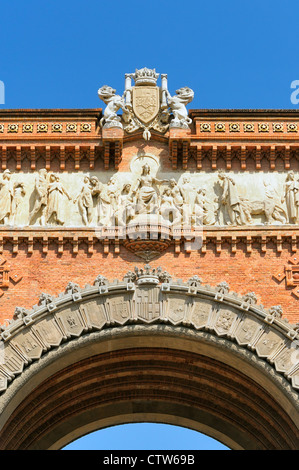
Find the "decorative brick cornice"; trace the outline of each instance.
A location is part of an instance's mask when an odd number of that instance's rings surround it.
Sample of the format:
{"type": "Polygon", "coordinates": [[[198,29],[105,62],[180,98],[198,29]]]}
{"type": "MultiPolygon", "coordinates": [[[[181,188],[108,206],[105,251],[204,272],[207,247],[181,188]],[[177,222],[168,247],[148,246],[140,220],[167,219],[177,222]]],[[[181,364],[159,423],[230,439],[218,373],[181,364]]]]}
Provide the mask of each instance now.
{"type": "MultiPolygon", "coordinates": [[[[153,139],[168,144],[173,169],[188,169],[193,159],[198,170],[216,170],[223,167],[223,160],[228,171],[234,164],[234,170],[242,171],[250,169],[273,171],[281,169],[281,160],[285,170],[297,168],[299,157],[299,112],[292,110],[190,110],[189,115],[193,122],[191,129],[180,129],[172,128],[164,134],[153,132],[153,139]]],[[[75,169],[81,169],[80,161],[85,150],[92,152],[90,168],[93,169],[93,158],[101,158],[104,162],[104,169],[108,170],[111,165],[118,169],[122,156],[123,143],[140,138],[140,131],[126,136],[121,128],[111,128],[103,130],[99,124],[102,114],[101,109],[81,110],[0,110],[1,168],[6,169],[9,159],[16,160],[16,170],[23,170],[23,159],[30,158],[31,170],[35,168],[36,156],[47,151],[47,165],[54,158],[59,158],[61,171],[65,169],[65,160],[76,148],[80,154],[75,169]]]]}

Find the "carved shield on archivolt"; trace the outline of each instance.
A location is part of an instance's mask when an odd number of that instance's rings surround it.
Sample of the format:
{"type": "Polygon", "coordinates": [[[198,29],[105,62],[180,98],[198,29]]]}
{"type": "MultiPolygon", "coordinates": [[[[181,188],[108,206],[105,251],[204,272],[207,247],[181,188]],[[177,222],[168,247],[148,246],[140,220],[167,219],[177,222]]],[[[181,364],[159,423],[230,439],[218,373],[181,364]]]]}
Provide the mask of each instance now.
{"type": "Polygon", "coordinates": [[[133,110],[138,119],[142,122],[146,124],[150,123],[157,115],[159,111],[160,105],[160,92],[159,87],[155,86],[138,86],[133,88],[132,100],[133,102],[133,110]]]}

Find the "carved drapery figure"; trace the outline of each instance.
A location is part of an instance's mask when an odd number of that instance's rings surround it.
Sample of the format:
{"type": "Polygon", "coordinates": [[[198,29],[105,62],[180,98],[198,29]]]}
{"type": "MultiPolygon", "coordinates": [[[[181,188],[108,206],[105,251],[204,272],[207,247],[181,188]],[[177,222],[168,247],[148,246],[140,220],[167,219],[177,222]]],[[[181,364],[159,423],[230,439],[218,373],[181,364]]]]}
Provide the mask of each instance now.
{"type": "Polygon", "coordinates": [[[166,188],[163,193],[161,198],[160,213],[165,221],[169,222],[172,225],[179,225],[181,222],[182,217],[181,216],[181,211],[176,207],[172,193],[170,188],[166,188]]]}
{"type": "Polygon", "coordinates": [[[206,188],[200,188],[197,192],[194,200],[193,217],[194,224],[198,226],[203,225],[215,225],[217,212],[215,205],[215,201],[209,201],[206,195],[206,188]]]}
{"type": "Polygon", "coordinates": [[[98,213],[99,214],[98,221],[99,225],[108,226],[115,225],[115,213],[117,209],[117,199],[119,190],[116,178],[112,177],[106,185],[99,182],[99,186],[98,213]]]}
{"type": "Polygon", "coordinates": [[[173,177],[170,181],[171,193],[173,197],[176,207],[182,212],[183,209],[184,199],[182,190],[178,185],[175,179],[173,177]]]}
{"type": "Polygon", "coordinates": [[[83,220],[84,225],[87,225],[91,223],[93,214],[93,207],[92,188],[89,177],[85,176],[83,181],[83,185],[81,191],[78,195],[74,200],[73,202],[76,203],[78,202],[78,206],[83,220]]]}
{"type": "Polygon", "coordinates": [[[19,207],[22,201],[22,200],[26,193],[24,185],[24,183],[20,182],[15,182],[14,185],[13,190],[12,211],[12,223],[15,225],[18,221],[19,211],[19,207]]]}
{"type": "Polygon", "coordinates": [[[115,213],[116,223],[118,225],[124,226],[134,217],[135,213],[134,203],[131,192],[131,185],[127,182],[123,187],[122,191],[118,198],[117,208],[115,213]]]}
{"type": "Polygon", "coordinates": [[[136,186],[133,191],[133,195],[136,196],[136,214],[157,214],[159,207],[158,193],[154,186],[164,183],[168,183],[168,180],[160,180],[150,175],[150,166],[146,163],[142,168],[142,173],[137,182],[136,186]]]}
{"type": "Polygon", "coordinates": [[[183,213],[182,211],[183,219],[183,223],[185,226],[191,224],[192,216],[192,206],[193,204],[192,195],[196,190],[196,188],[191,184],[190,179],[188,176],[184,176],[180,185],[180,187],[183,199],[183,213]]]}
{"type": "Polygon", "coordinates": [[[284,187],[284,196],[282,199],[282,203],[286,202],[289,218],[289,222],[297,224],[299,221],[299,182],[295,180],[295,176],[293,171],[290,171],[287,176],[286,181],[284,187]]]}
{"type": "Polygon", "coordinates": [[[65,219],[64,221],[64,216],[65,196],[70,200],[72,199],[60,181],[59,176],[51,173],[48,189],[48,200],[46,222],[49,223],[54,222],[52,223],[59,225],[64,225],[65,219]]]}
{"type": "Polygon", "coordinates": [[[0,184],[0,222],[6,225],[9,224],[12,211],[12,207],[13,191],[11,183],[11,174],[9,170],[5,170],[3,174],[2,180],[0,184]]]}
{"type": "Polygon", "coordinates": [[[220,180],[220,184],[222,187],[222,193],[221,202],[227,209],[230,220],[229,225],[242,225],[246,224],[246,221],[242,205],[235,182],[232,178],[228,176],[223,172],[219,170],[218,176],[220,180]]]}
{"type": "Polygon", "coordinates": [[[34,193],[35,199],[33,208],[29,216],[29,223],[33,223],[35,218],[40,214],[40,225],[46,225],[46,218],[47,196],[48,183],[47,180],[47,169],[40,169],[37,177],[35,181],[35,189],[34,193]]]}

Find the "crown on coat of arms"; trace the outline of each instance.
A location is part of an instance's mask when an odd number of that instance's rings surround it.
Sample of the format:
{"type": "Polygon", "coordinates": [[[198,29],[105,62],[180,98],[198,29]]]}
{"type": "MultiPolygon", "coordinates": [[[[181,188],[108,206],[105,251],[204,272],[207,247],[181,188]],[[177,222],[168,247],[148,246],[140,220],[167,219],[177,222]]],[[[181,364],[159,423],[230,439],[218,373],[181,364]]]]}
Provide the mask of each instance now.
{"type": "Polygon", "coordinates": [[[135,85],[156,85],[157,80],[159,76],[159,73],[156,73],[155,69],[149,69],[145,67],[139,70],[137,68],[132,76],[135,82],[135,85]]]}

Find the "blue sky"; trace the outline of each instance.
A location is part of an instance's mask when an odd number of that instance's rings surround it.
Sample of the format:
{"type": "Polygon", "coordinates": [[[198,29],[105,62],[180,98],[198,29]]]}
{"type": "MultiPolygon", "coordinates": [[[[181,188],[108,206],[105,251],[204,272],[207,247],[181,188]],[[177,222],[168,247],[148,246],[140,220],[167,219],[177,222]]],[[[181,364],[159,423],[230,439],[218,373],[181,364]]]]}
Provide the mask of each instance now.
{"type": "Polygon", "coordinates": [[[52,0],[48,2],[33,0],[10,0],[2,2],[0,17],[1,56],[0,61],[0,78],[5,84],[5,105],[0,108],[95,108],[103,106],[97,95],[98,88],[105,84],[112,85],[121,95],[124,88],[124,74],[146,66],[160,73],[167,73],[170,93],[185,85],[194,89],[195,97],[189,108],[295,108],[290,99],[290,83],[299,78],[299,52],[298,29],[299,2],[293,0],[253,0],[249,2],[234,0],[208,2],[200,0],[179,1],[152,0],[148,2],[115,0],[111,2],[99,0],[52,0]]]}
{"type": "Polygon", "coordinates": [[[224,445],[209,437],[196,431],[176,426],[154,423],[143,423],[139,424],[135,423],[134,424],[122,425],[108,428],[90,434],[66,446],[65,450],[104,450],[198,450],[229,450],[224,445]]]}
{"type": "MultiPolygon", "coordinates": [[[[5,85],[5,102],[0,108],[99,108],[103,106],[97,95],[98,88],[105,84],[112,86],[122,95],[124,88],[124,74],[143,67],[155,68],[158,73],[167,73],[169,89],[172,95],[178,87],[189,86],[195,91],[195,97],[189,108],[198,109],[249,108],[298,109],[299,105],[291,102],[291,83],[299,78],[299,49],[298,32],[299,2],[295,0],[249,0],[214,0],[210,2],[200,0],[178,1],[152,0],[148,2],[115,0],[111,2],[99,0],[53,0],[46,2],[34,0],[9,0],[1,2],[0,13],[0,79],[5,85]]],[[[101,443],[105,432],[110,443],[113,435],[122,443],[127,436],[141,436],[144,426],[136,432],[136,425],[130,427],[120,438],[119,427],[101,432],[101,443]]],[[[181,431],[180,445],[196,446],[188,431],[167,428],[167,435],[174,443],[179,440],[170,433],[181,431]]],[[[155,434],[168,449],[170,444],[162,439],[162,425],[155,434]]],[[[82,447],[88,448],[88,443],[85,438],[82,447]]],[[[209,446],[201,437],[204,446],[209,446]]]]}

